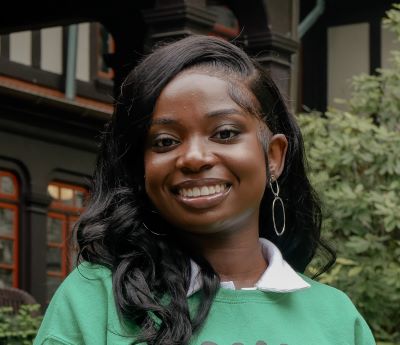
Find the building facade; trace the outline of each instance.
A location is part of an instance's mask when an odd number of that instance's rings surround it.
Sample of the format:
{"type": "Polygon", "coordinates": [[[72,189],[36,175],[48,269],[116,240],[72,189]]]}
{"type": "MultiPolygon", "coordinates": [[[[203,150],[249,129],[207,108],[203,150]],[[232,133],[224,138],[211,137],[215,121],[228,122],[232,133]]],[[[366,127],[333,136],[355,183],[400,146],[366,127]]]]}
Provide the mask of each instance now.
{"type": "MultiPolygon", "coordinates": [[[[299,51],[299,86],[296,93],[298,111],[307,111],[311,109],[323,111],[330,107],[344,107],[335,101],[338,99],[348,99],[351,95],[351,77],[363,73],[376,73],[377,68],[388,67],[390,63],[390,51],[399,46],[395,39],[395,35],[384,28],[382,22],[386,12],[397,1],[389,0],[372,1],[350,0],[338,0],[332,1],[324,0],[321,14],[315,23],[301,38],[301,47],[299,51]]],[[[313,8],[317,2],[313,0],[301,0],[300,18],[304,18],[313,8]]]]}
{"type": "Polygon", "coordinates": [[[245,6],[239,1],[158,1],[115,2],[107,5],[74,2],[62,3],[51,9],[39,0],[32,8],[25,8],[22,15],[17,9],[19,3],[15,3],[16,9],[0,14],[0,286],[13,286],[29,291],[41,304],[46,305],[57,287],[73,267],[76,250],[71,231],[74,223],[84,208],[96,159],[99,137],[104,125],[111,116],[113,99],[123,78],[141,57],[150,50],[153,44],[161,40],[171,40],[191,34],[215,35],[229,40],[235,39],[252,54],[258,53],[258,58],[272,73],[285,93],[290,93],[290,58],[297,48],[295,21],[292,16],[298,9],[298,1],[252,1],[245,6]]]}
{"type": "Polygon", "coordinates": [[[56,288],[72,268],[76,252],[71,229],[82,211],[89,192],[90,180],[95,164],[100,133],[113,111],[112,103],[123,77],[155,43],[161,40],[171,40],[191,34],[213,35],[236,41],[267,68],[285,96],[291,109],[302,111],[303,107],[324,110],[334,97],[346,96],[345,78],[359,71],[369,72],[381,65],[392,44],[391,39],[381,28],[381,19],[393,1],[378,1],[251,0],[247,1],[187,0],[115,1],[111,3],[80,2],[71,0],[49,6],[47,2],[41,1],[26,3],[12,2],[9,9],[0,13],[0,286],[13,286],[29,291],[41,304],[46,305],[56,288]],[[313,10],[317,3],[325,5],[301,37],[298,33],[298,27],[313,10]]]}

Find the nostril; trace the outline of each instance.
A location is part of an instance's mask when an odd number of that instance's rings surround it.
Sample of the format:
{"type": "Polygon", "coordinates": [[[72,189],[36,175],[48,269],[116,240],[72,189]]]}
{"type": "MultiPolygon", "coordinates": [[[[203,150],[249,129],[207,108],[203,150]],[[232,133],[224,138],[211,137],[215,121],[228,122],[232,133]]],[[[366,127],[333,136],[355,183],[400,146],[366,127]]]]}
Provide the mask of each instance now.
{"type": "Polygon", "coordinates": [[[181,167],[181,171],[185,174],[189,174],[198,173],[207,170],[211,169],[214,166],[211,164],[195,165],[191,164],[190,165],[186,165],[181,167]]]}
{"type": "Polygon", "coordinates": [[[190,172],[195,171],[200,171],[204,169],[208,169],[214,165],[214,158],[210,155],[183,155],[177,159],[177,163],[176,164],[177,168],[190,172]]]}

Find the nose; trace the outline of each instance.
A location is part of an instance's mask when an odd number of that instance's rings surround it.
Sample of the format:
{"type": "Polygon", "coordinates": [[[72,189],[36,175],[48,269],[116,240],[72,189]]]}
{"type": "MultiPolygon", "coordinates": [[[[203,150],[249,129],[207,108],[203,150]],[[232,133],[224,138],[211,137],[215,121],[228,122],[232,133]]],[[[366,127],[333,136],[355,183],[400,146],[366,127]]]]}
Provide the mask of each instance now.
{"type": "Polygon", "coordinates": [[[207,144],[199,138],[194,138],[181,145],[179,156],[176,162],[176,167],[185,173],[191,173],[198,172],[212,168],[215,164],[215,160],[216,158],[210,150],[207,144]]]}

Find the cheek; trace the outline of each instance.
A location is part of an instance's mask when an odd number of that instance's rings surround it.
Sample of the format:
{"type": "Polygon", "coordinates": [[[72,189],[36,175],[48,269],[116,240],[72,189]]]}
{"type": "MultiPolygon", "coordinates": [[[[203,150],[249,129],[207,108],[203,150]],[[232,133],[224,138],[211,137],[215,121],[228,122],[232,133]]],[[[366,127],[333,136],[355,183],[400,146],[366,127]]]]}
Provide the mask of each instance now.
{"type": "Polygon", "coordinates": [[[235,147],[231,146],[225,157],[226,157],[225,164],[236,177],[241,197],[246,203],[260,202],[264,194],[267,184],[267,179],[266,160],[264,151],[258,138],[251,138],[251,140],[246,140],[244,145],[239,145],[235,147]]]}
{"type": "Polygon", "coordinates": [[[165,181],[168,176],[168,172],[171,165],[171,160],[168,156],[168,154],[156,154],[152,152],[147,152],[144,156],[145,185],[146,192],[151,200],[156,204],[156,199],[160,198],[160,192],[165,181]]]}
{"type": "Polygon", "coordinates": [[[265,153],[258,140],[255,143],[244,152],[243,151],[242,155],[247,158],[241,164],[243,172],[243,176],[247,179],[248,184],[246,184],[246,188],[249,188],[251,195],[257,199],[261,199],[264,194],[267,184],[267,173],[265,153]]]}
{"type": "Polygon", "coordinates": [[[253,137],[252,140],[248,141],[246,145],[240,146],[234,149],[235,151],[231,158],[235,160],[235,163],[246,177],[252,176],[252,177],[257,179],[257,183],[258,181],[266,179],[266,156],[262,147],[258,139],[253,137]]]}
{"type": "Polygon", "coordinates": [[[167,161],[164,157],[164,155],[159,155],[152,152],[148,152],[150,153],[145,153],[144,158],[144,168],[146,179],[146,181],[151,180],[156,180],[160,178],[161,173],[160,168],[166,167],[167,161]]]}
{"type": "Polygon", "coordinates": [[[146,153],[144,157],[144,162],[145,184],[145,188],[148,195],[153,202],[154,193],[153,188],[158,184],[157,182],[160,178],[157,173],[158,169],[157,168],[157,163],[154,159],[153,157],[154,155],[150,153],[146,153]]]}

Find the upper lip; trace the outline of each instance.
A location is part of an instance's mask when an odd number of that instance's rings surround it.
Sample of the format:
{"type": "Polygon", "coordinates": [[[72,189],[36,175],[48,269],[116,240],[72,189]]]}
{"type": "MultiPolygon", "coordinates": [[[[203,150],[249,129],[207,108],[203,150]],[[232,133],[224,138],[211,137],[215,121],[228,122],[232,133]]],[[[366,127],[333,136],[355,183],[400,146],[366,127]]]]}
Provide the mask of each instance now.
{"type": "Polygon", "coordinates": [[[191,179],[183,181],[172,186],[172,191],[176,193],[179,189],[186,188],[190,188],[206,186],[211,186],[219,184],[225,184],[229,185],[231,184],[227,181],[222,179],[214,178],[207,178],[203,179],[191,179]]]}

